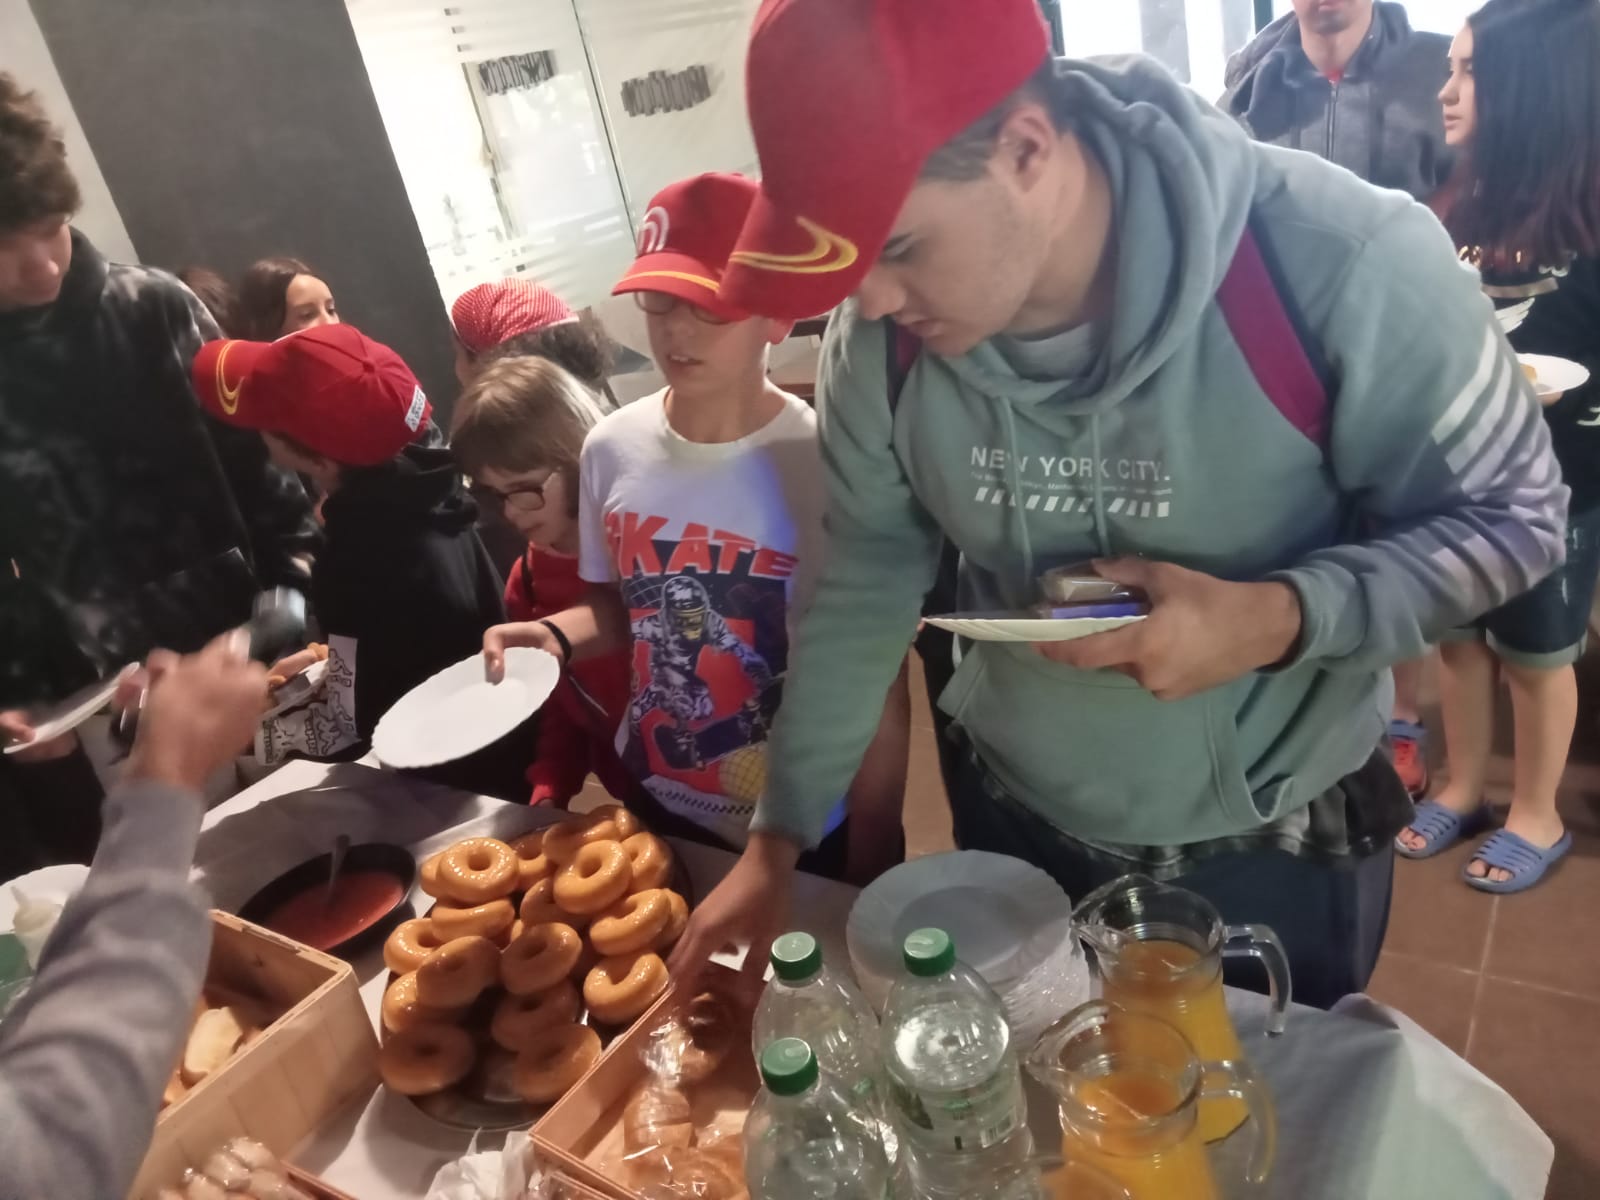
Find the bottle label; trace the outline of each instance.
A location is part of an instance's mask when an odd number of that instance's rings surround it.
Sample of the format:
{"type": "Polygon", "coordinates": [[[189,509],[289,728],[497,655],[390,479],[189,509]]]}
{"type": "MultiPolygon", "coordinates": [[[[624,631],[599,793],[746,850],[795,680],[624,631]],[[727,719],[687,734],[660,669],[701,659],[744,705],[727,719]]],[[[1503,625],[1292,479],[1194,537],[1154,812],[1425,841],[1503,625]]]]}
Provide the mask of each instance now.
{"type": "Polygon", "coordinates": [[[1002,1142],[1020,1126],[1018,1096],[1013,1094],[1003,1073],[985,1084],[958,1092],[926,1097],[891,1079],[889,1090],[896,1109],[911,1126],[927,1135],[923,1140],[942,1142],[945,1149],[958,1152],[982,1150],[1002,1142]]]}

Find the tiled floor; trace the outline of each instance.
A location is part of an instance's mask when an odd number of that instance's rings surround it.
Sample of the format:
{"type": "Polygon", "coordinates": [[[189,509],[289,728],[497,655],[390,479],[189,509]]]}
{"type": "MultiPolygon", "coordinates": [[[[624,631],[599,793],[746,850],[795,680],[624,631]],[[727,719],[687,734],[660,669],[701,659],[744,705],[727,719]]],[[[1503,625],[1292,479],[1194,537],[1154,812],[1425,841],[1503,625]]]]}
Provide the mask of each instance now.
{"type": "MultiPolygon", "coordinates": [[[[1593,1200],[1600,1195],[1600,664],[1591,660],[1580,674],[1585,704],[1561,802],[1563,816],[1576,837],[1573,853],[1542,885],[1521,896],[1494,897],[1471,891],[1458,880],[1470,850],[1464,845],[1431,860],[1397,864],[1393,911],[1384,954],[1369,992],[1407,1014],[1509,1091],[1556,1142],[1557,1154],[1547,1200],[1593,1200]]],[[[905,820],[908,852],[917,856],[951,847],[950,826],[932,740],[932,727],[919,674],[913,681],[913,738],[905,820]]],[[[1510,763],[1503,754],[1495,760],[1490,799],[1503,805],[1509,797],[1510,763]]],[[[1510,745],[1503,730],[1498,749],[1510,745]]]]}

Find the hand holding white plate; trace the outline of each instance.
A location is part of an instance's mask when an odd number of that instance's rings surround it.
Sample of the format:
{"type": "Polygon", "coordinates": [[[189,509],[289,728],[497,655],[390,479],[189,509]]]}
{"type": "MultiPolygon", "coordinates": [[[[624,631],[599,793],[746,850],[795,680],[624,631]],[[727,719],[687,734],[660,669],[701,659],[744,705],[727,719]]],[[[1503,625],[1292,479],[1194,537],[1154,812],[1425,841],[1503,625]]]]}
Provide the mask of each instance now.
{"type": "Polygon", "coordinates": [[[1526,369],[1531,369],[1534,373],[1532,379],[1538,398],[1546,405],[1554,403],[1566,392],[1581,386],[1589,380],[1589,371],[1581,364],[1568,359],[1553,356],[1534,354],[1518,354],[1518,361],[1526,369]]]}
{"type": "Polygon", "coordinates": [[[498,685],[487,682],[482,654],[475,654],[444,669],[408,692],[383,717],[373,731],[372,747],[380,762],[395,768],[427,767],[461,759],[504,736],[540,708],[558,682],[561,667],[555,657],[539,649],[516,647],[505,651],[505,676],[498,685]]]}
{"type": "Polygon", "coordinates": [[[976,641],[1039,643],[1069,641],[1112,630],[1131,623],[1144,620],[1146,616],[1041,618],[1024,613],[996,613],[945,614],[925,618],[928,624],[976,641]]]}

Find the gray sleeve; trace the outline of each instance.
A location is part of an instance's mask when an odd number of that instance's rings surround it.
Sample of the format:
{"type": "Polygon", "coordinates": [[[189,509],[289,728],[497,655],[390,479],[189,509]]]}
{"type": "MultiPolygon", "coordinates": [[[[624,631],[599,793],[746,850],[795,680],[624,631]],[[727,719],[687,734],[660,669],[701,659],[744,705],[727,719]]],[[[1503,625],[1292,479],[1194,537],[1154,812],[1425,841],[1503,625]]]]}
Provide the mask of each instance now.
{"type": "Polygon", "coordinates": [[[148,1147],[162,1092],[188,1032],[212,945],[207,907],[187,881],[204,807],[198,797],[161,784],[137,783],[114,789],[106,799],[104,832],[84,889],[68,904],[46,946],[31,988],[0,1026],[0,1200],[57,1196],[115,1198],[126,1195],[148,1147]]]}

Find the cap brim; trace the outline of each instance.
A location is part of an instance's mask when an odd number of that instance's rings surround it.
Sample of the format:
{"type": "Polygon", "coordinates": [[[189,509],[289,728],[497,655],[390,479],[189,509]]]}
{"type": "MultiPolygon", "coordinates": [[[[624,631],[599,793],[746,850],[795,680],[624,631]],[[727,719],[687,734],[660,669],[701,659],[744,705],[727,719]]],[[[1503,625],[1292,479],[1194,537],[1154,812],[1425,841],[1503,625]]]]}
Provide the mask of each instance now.
{"type": "Polygon", "coordinates": [[[268,427],[266,415],[246,400],[245,381],[264,353],[271,349],[271,343],[224,339],[205,343],[198,351],[192,365],[191,375],[196,393],[205,411],[227,423],[246,428],[259,429],[268,427]]]}
{"type": "Polygon", "coordinates": [[[725,300],[752,313],[783,320],[801,320],[828,312],[854,293],[883,248],[899,210],[914,181],[915,169],[899,188],[896,181],[876,181],[870,192],[855,196],[850,235],[834,231],[818,221],[784,211],[763,190],[754,201],[736,247],[723,274],[721,294],[725,300]]]}
{"type": "Polygon", "coordinates": [[[696,305],[724,320],[741,320],[751,315],[750,311],[730,303],[722,292],[718,273],[693,257],[678,252],[664,251],[640,256],[613,289],[614,296],[634,292],[655,292],[667,294],[696,305]]]}

